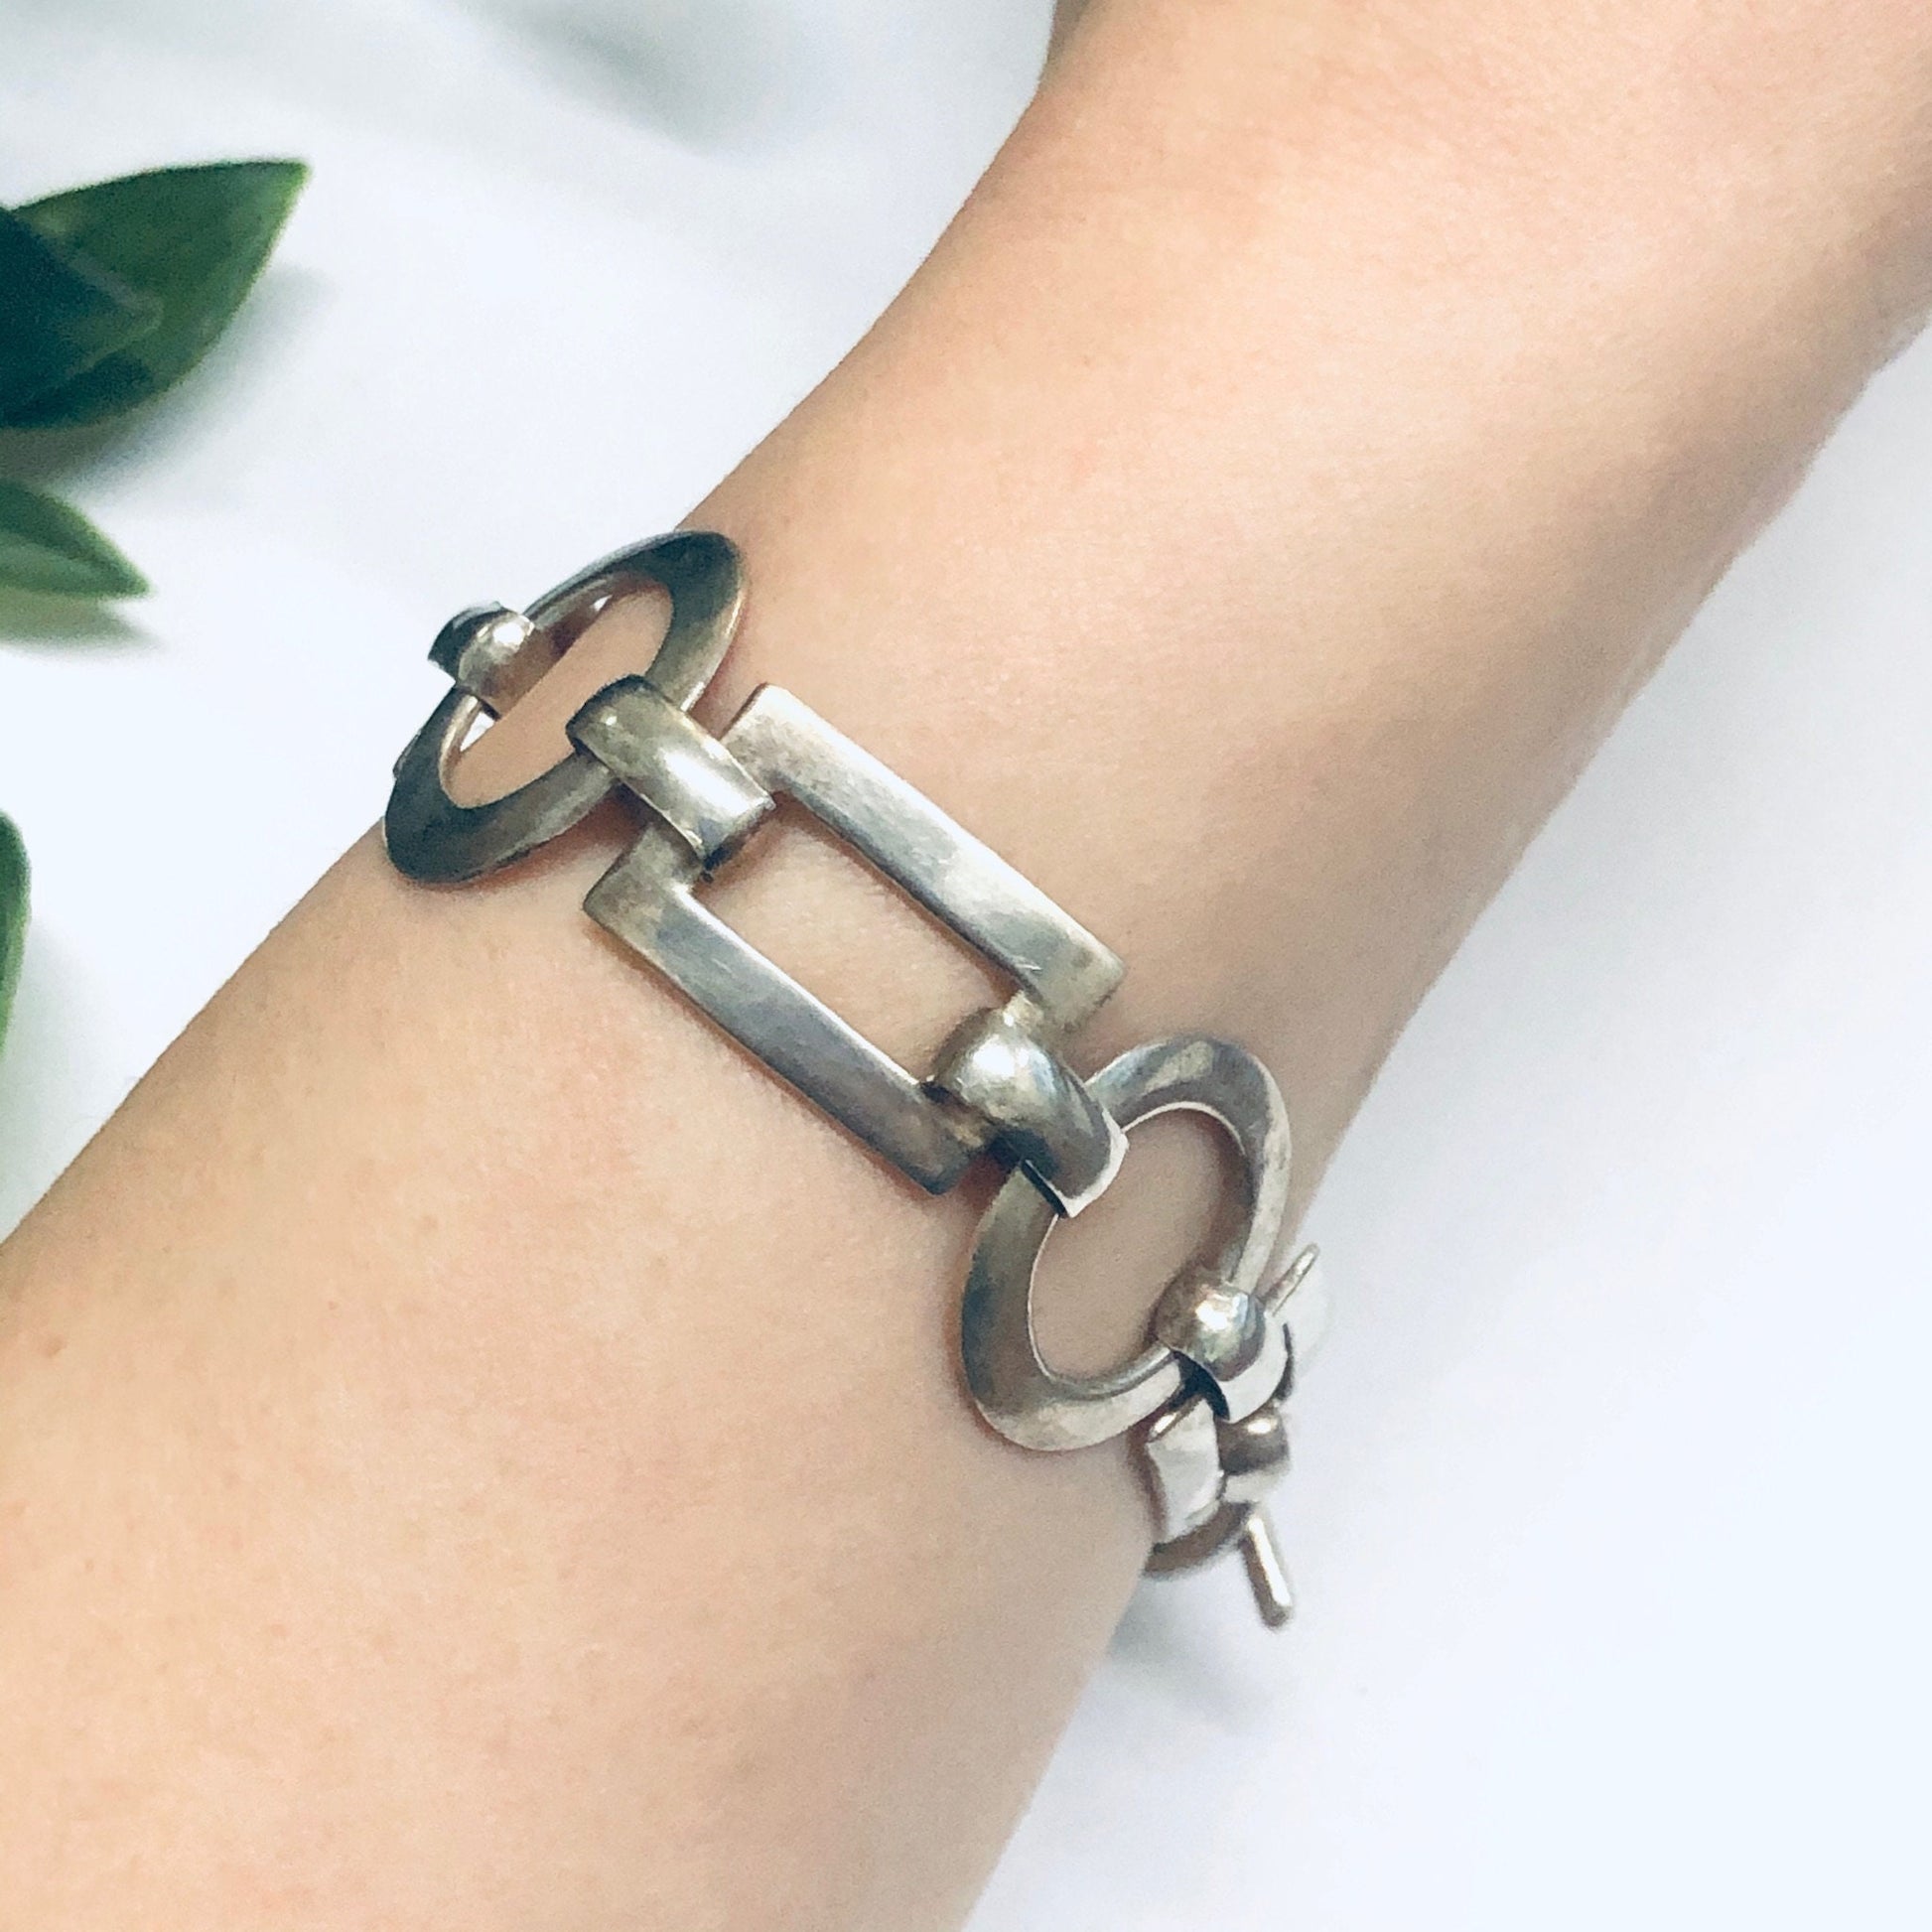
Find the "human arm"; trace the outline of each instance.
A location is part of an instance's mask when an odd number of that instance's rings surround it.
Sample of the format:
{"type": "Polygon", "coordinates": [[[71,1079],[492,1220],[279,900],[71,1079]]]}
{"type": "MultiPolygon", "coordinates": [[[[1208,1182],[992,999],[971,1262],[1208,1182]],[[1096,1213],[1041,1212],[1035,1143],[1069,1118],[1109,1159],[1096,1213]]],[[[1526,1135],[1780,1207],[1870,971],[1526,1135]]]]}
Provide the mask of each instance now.
{"type": "MultiPolygon", "coordinates": [[[[1113,1461],[1039,1462],[983,1436],[952,1382],[949,1333],[973,1202],[912,1196],[594,938],[575,908],[604,843],[460,897],[405,891],[367,848],[350,858],[204,1021],[10,1250],[5,1421],[8,1856],[42,1922],[594,1922],[920,1924],[972,1889],[1113,1615],[1146,1542],[1139,1499],[1113,1461]]],[[[1130,960],[1108,1037],[1218,1026],[1262,1050],[1296,1101],[1305,1190],[1413,1000],[1621,699],[1924,297],[1925,29],[1907,9],[1644,7],[1603,18],[1515,7],[1316,10],[1113,5],[1094,14],[973,208],[867,348],[699,514],[745,544],[754,606],[719,711],[760,674],[781,678],[1019,863],[1130,960]]],[[[733,912],[907,1055],[972,998],[864,883],[815,846],[761,860],[733,912]],[[919,970],[881,973],[899,934],[919,970]]],[[[1161,1277],[1152,1254],[1188,1179],[1145,1157],[1086,1243],[1095,1288],[1131,1322],[1161,1277]]],[[[494,754],[532,755],[533,712],[494,754]]]]}

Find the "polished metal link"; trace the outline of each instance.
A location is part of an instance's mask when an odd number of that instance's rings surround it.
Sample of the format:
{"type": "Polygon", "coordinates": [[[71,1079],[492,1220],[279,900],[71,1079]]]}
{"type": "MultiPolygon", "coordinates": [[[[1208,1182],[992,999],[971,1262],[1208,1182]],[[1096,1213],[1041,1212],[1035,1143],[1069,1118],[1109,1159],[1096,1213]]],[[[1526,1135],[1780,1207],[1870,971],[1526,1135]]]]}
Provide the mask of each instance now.
{"type": "Polygon", "coordinates": [[[582,706],[566,728],[570,743],[592,756],[686,841],[706,877],[715,873],[774,810],[776,802],[725,746],[638,676],[609,684],[582,706]]]}
{"type": "Polygon", "coordinates": [[[716,736],[688,715],[727,652],[744,604],[739,557],[723,536],[684,531],[619,552],[568,581],[523,615],[496,604],[462,613],[431,649],[454,688],[401,757],[383,829],[397,869],[424,883],[466,883],[516,862],[617,794],[641,814],[630,843],[585,897],[589,915],[668,978],[726,1032],[912,1180],[935,1193],[951,1188],[982,1154],[1010,1169],[982,1219],[961,1309],[961,1354],[967,1385],[984,1418],[1011,1441],[1035,1449],[1073,1449],[1132,1431],[1157,1521],[1151,1574],[1187,1570],[1239,1546],[1264,1620],[1286,1620],[1289,1586],[1261,1503],[1288,1465],[1282,1409],[1313,1330],[1313,1250],[1268,1281],[1286,1210],[1290,1147],[1287,1110],[1268,1070],[1238,1045],[1194,1035],[1148,1042],[1083,1079],[1064,1044],[1120,984],[1120,958],[1012,867],[788,692],[764,685],[716,736]],[[783,797],[810,813],[998,969],[1016,989],[1008,1002],[964,1021],[922,1075],[901,1067],[710,911],[700,889],[751,851],[783,797]],[[1034,1273],[1051,1228],[1097,1199],[1117,1177],[1134,1125],[1174,1109],[1200,1113],[1222,1126],[1239,1154],[1246,1212],[1215,1253],[1182,1270],[1158,1301],[1146,1349],[1109,1376],[1065,1377],[1041,1359],[1032,1325],[1034,1273]],[[669,594],[669,627],[647,672],[607,683],[569,721],[570,756],[502,799],[465,808],[449,792],[450,767],[480,726],[517,703],[613,602],[653,588],[669,594]]]}
{"type": "MultiPolygon", "coordinates": [[[[584,904],[593,918],[651,962],[725,1030],[844,1126],[930,1192],[948,1191],[998,1131],[999,1121],[974,1114],[887,1055],[714,914],[699,896],[700,872],[685,843],[647,825],[631,848],[592,890],[584,904]]],[[[805,808],[978,951],[1021,988],[1008,1010],[1047,1034],[1072,1032],[1110,995],[1123,970],[1116,956],[1004,861],[786,691],[765,685],[755,693],[718,742],[758,783],[805,808]]]]}
{"type": "Polygon", "coordinates": [[[1174,1576],[1202,1567],[1232,1549],[1240,1550],[1257,1610],[1271,1628],[1287,1623],[1294,1611],[1292,1587],[1264,1504],[1289,1470],[1290,1456],[1285,1408],[1294,1387],[1298,1347],[1311,1347],[1323,1314],[1317,1250],[1304,1248],[1265,1300],[1266,1319],[1282,1340],[1282,1375],[1267,1397],[1244,1415],[1232,1417],[1217,1405],[1218,1385],[1197,1389],[1141,1433],[1136,1443],[1163,1529],[1147,1566],[1150,1576],[1174,1576]]]}
{"type": "Polygon", "coordinates": [[[452,619],[434,640],[430,654],[433,661],[494,717],[511,708],[548,665],[531,647],[536,627],[528,617],[494,604],[469,609],[452,619]]]}
{"type": "Polygon", "coordinates": [[[1260,1297],[1221,1280],[1210,1269],[1194,1266],[1184,1270],[1169,1284],[1155,1310],[1152,1334],[1191,1364],[1205,1380],[1206,1396],[1218,1414],[1237,1420],[1248,1417],[1273,1397],[1289,1368],[1289,1344],[1286,1329],[1279,1321],[1271,1321],[1260,1297]]]}
{"type": "Polygon", "coordinates": [[[1068,1062],[1008,1009],[973,1015],[947,1041],[927,1082],[985,1120],[993,1130],[990,1146],[1024,1171],[1061,1216],[1074,1216],[1112,1183],[1127,1151],[1124,1131],[1095,1100],[1068,1062]]]}

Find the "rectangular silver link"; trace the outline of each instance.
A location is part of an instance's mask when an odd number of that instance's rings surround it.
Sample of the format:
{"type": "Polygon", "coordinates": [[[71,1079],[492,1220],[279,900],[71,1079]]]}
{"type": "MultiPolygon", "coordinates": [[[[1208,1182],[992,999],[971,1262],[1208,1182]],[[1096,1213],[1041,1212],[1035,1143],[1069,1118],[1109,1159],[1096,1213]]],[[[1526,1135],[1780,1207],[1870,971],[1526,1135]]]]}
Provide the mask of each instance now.
{"type": "Polygon", "coordinates": [[[594,757],[682,836],[708,874],[716,871],[774,808],[773,798],[723,744],[639,676],[613,682],[584,705],[568,724],[571,742],[594,757]]]}
{"type": "Polygon", "coordinates": [[[976,1152],[951,1130],[946,1112],[898,1065],[701,903],[694,893],[696,862],[667,829],[651,827],[593,888],[584,904],[593,917],[658,968],[722,1028],[826,1112],[930,1192],[944,1192],[958,1181],[976,1152]]]}
{"type": "Polygon", "coordinates": [[[759,783],[796,799],[976,949],[1012,976],[1059,1031],[1071,1032],[1085,1022],[1117,987],[1125,969],[1119,957],[1027,879],[905,781],[783,689],[766,685],[757,690],[724,734],[724,742],[759,783]]]}
{"type": "MultiPolygon", "coordinates": [[[[725,759],[756,790],[790,795],[1017,983],[1027,1011],[1056,1032],[1076,1029],[1113,991],[1124,971],[1120,959],[1027,880],[902,780],[783,690],[765,686],[757,691],[717,743],[725,759]]],[[[726,1031],[799,1090],[922,1186],[939,1193],[954,1185],[987,1139],[991,1126],[932,1092],[707,909],[696,897],[702,850],[653,825],[594,888],[584,903],[594,918],[651,962],[726,1031]]],[[[595,754],[648,798],[630,770],[643,770],[645,747],[617,744],[608,724],[591,720],[595,754]]],[[[672,725],[654,742],[676,744],[672,725]]]]}

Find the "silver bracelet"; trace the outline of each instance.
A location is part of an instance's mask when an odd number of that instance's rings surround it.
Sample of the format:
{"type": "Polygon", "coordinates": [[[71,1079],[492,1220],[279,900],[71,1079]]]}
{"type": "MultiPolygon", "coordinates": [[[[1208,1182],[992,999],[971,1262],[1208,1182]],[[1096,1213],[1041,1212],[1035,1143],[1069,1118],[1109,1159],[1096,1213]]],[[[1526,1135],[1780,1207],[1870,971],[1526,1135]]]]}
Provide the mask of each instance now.
{"type": "Polygon", "coordinates": [[[1325,1308],[1312,1247],[1272,1275],[1288,1199],[1291,1129],[1279,1086],[1257,1057],[1227,1040],[1184,1035],[1137,1045],[1085,1078],[1063,1058],[1063,1043],[1116,989],[1125,968],[1113,952],[938,808],[781,688],[760,686],[717,738],[687,715],[728,652],[744,603],[739,553],[721,535],[682,531],[616,553],[550,592],[525,615],[494,605],[465,612],[443,628],[430,653],[455,685],[399,759],[383,829],[392,863],[411,880],[454,885],[494,873],[568,830],[614,793],[642,808],[633,843],[589,892],[584,909],[657,969],[741,1044],[921,1187],[943,1193],[984,1154],[1009,1170],[978,1230],[960,1312],[963,1377],[982,1417],[1008,1441],[1037,1451],[1089,1448],[1130,1432],[1157,1517],[1149,1574],[1174,1575],[1240,1549],[1259,1613],[1273,1627],[1289,1619],[1293,1598],[1262,1501],[1288,1466],[1283,1408],[1325,1308]],[[698,894],[773,812],[778,793],[795,800],[996,966],[1018,991],[958,1027],[922,1079],[900,1067],[709,911],[698,894]],[[1118,1173],[1132,1127],[1175,1109],[1206,1115],[1233,1141],[1244,1181],[1245,1217],[1215,1255],[1184,1268],[1160,1296],[1143,1352],[1105,1376],[1064,1376],[1040,1357],[1031,1309],[1036,1265],[1052,1226],[1098,1198],[1118,1173]],[[512,707],[615,600],[656,588],[669,595],[670,624],[648,672],[606,684],[569,721],[570,756],[507,796],[473,807],[452,800],[447,774],[480,723],[512,707]]]}

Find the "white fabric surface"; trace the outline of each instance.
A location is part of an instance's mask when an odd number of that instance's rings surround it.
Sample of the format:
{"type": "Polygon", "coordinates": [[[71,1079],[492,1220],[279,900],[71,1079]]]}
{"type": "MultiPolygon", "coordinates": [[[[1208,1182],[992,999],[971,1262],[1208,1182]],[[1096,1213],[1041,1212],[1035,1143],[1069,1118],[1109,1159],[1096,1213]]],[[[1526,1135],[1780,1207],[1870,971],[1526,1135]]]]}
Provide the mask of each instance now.
{"type": "MultiPolygon", "coordinates": [[[[1312,1226],[1339,1272],[1336,1327],[1298,1407],[1299,1467],[1280,1513],[1306,1605],[1286,1639],[1252,1624],[1235,1576],[1142,1593],[976,1921],[976,1932],[1456,1928],[1919,1927],[1932,1922],[1926,1863],[1928,1302],[1932,915],[1932,352],[1917,349],[1874,386],[1777,527],[1736,570],[1489,913],[1401,1045],[1327,1185],[1312,1226]]],[[[35,855],[38,908],[15,1033],[0,1066],[0,1226],[25,1209],[164,1044],[383,798],[388,762],[439,687],[422,651],[445,614],[484,595],[519,601],[595,552],[670,522],[832,362],[910,269],[1020,108],[1044,36],[1042,0],[12,0],[0,12],[0,195],[11,200],[145,164],[265,152],[305,155],[317,172],[267,283],[209,366],[127,434],[86,435],[30,457],[100,516],[159,586],[152,601],[60,626],[0,604],[0,793],[35,855]]]]}

